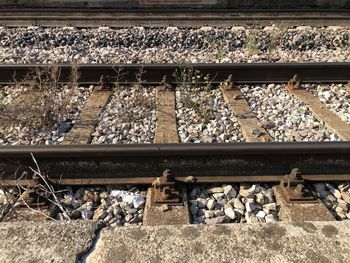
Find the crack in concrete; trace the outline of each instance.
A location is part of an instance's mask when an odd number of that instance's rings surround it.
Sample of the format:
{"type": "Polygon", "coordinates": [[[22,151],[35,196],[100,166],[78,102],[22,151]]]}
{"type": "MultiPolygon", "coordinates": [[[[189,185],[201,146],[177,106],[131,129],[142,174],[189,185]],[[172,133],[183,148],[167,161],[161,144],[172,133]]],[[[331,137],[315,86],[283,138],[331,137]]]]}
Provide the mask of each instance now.
{"type": "Polygon", "coordinates": [[[104,227],[98,227],[95,232],[95,235],[93,239],[92,238],[91,246],[86,249],[86,250],[81,253],[81,255],[78,255],[76,262],[77,263],[87,263],[87,258],[93,253],[96,248],[96,243],[97,245],[99,238],[100,240],[100,235],[103,228],[104,227]]]}

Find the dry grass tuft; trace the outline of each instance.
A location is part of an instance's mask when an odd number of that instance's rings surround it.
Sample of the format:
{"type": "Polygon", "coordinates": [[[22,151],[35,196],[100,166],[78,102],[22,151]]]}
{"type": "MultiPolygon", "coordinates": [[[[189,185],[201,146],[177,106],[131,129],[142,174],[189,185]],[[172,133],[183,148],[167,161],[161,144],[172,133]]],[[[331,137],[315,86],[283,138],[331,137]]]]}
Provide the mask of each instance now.
{"type": "Polygon", "coordinates": [[[202,122],[206,123],[215,117],[213,113],[214,103],[214,96],[210,92],[212,89],[212,81],[209,75],[204,76],[198,71],[194,70],[191,68],[185,68],[181,70],[174,73],[174,75],[178,83],[177,89],[181,92],[180,103],[186,108],[191,108],[197,113],[200,118],[202,122]],[[203,96],[203,92],[207,94],[207,96],[203,96]],[[204,83],[200,80],[203,79],[204,83]]]}
{"type": "Polygon", "coordinates": [[[22,88],[24,93],[20,94],[20,99],[17,98],[16,105],[9,105],[5,107],[4,114],[11,119],[11,123],[17,123],[32,129],[40,129],[51,128],[57,123],[64,121],[66,117],[73,109],[74,105],[70,103],[78,85],[78,77],[79,79],[77,63],[72,63],[72,68],[70,80],[67,84],[64,84],[59,81],[61,72],[58,64],[53,64],[46,68],[37,68],[26,76],[24,80],[19,82],[16,81],[16,86],[22,88]]]}

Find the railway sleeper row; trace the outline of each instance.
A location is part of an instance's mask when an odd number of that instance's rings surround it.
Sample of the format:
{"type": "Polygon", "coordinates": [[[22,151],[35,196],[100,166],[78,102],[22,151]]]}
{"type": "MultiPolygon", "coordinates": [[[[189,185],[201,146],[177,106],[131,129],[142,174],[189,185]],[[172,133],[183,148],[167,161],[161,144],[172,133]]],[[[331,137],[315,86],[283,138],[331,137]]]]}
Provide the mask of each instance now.
{"type": "MultiPolygon", "coordinates": [[[[35,189],[39,186],[53,187],[51,185],[90,185],[141,184],[154,185],[147,190],[146,203],[140,217],[140,221],[147,225],[170,224],[188,224],[192,219],[197,223],[201,223],[206,215],[194,213],[195,208],[191,209],[196,200],[190,200],[187,188],[183,184],[195,184],[221,182],[241,182],[242,178],[236,175],[227,178],[227,173],[220,177],[221,170],[217,177],[192,175],[183,171],[193,168],[190,163],[180,172],[168,165],[167,157],[163,157],[162,164],[153,169],[147,168],[146,174],[138,177],[128,175],[127,168],[120,170],[127,175],[114,178],[106,176],[99,177],[96,173],[95,178],[74,178],[61,174],[62,177],[47,178],[45,183],[45,177],[38,178],[38,171],[34,172],[34,176],[27,178],[16,177],[11,179],[9,171],[19,163],[3,167],[5,172],[2,182],[3,187],[11,185],[16,187],[31,186],[23,193],[28,194],[34,194],[34,198],[29,196],[30,201],[35,200],[35,189]],[[159,171],[164,172],[160,177],[159,171]]],[[[280,181],[279,185],[275,186],[273,191],[279,210],[279,219],[290,221],[325,220],[335,220],[333,216],[324,205],[310,190],[310,178],[313,178],[306,160],[300,167],[291,167],[293,162],[284,160],[280,165],[285,167],[271,175],[265,172],[250,177],[246,176],[244,180],[252,182],[260,182],[280,181]],[[289,170],[289,174],[283,177],[281,170],[285,171],[289,170]]],[[[235,88],[234,79],[229,75],[226,82],[221,85],[221,91],[226,102],[232,111],[237,116],[246,142],[266,143],[273,140],[265,129],[259,125],[259,121],[251,110],[248,103],[239,89],[235,88]]],[[[62,144],[87,144],[91,142],[92,135],[98,122],[98,118],[112,96],[112,92],[103,83],[93,91],[73,127],[62,144]]],[[[154,144],[179,143],[176,119],[175,93],[172,85],[164,81],[156,89],[156,113],[157,119],[154,144]]],[[[349,125],[341,120],[337,115],[326,108],[309,92],[301,88],[300,81],[296,74],[286,85],[286,90],[309,107],[318,119],[343,140],[349,141],[349,125]]],[[[334,160],[333,164],[339,163],[333,167],[334,171],[343,170],[333,175],[329,168],[323,175],[316,177],[311,181],[350,181],[346,166],[341,163],[347,160],[334,160]]],[[[225,204],[220,217],[225,223],[225,218],[229,220],[227,213],[231,215],[231,219],[237,216],[232,207],[226,207],[229,212],[225,213],[225,204]]],[[[15,151],[2,153],[8,156],[16,155],[15,151]]],[[[349,204],[346,200],[342,205],[345,209],[349,209],[349,204]]],[[[349,199],[349,193],[345,186],[344,196],[349,199]]],[[[344,213],[342,220],[348,218],[349,214],[344,213]]],[[[214,170],[219,171],[220,163],[218,163],[214,170]]],[[[267,169],[273,162],[264,164],[267,169]]],[[[34,207],[42,204],[34,202],[34,207]]],[[[211,217],[212,212],[210,210],[207,217],[211,217]]],[[[116,171],[110,169],[109,175],[116,171]]],[[[253,165],[251,160],[246,166],[253,165]]],[[[33,159],[38,156],[34,152],[33,159]]],[[[135,170],[129,173],[135,175],[135,170]]],[[[50,173],[46,166],[46,172],[50,173]]],[[[142,174],[142,168],[138,173],[142,174]]],[[[55,171],[56,175],[61,171],[55,171]]],[[[338,189],[337,195],[341,195],[338,189]]],[[[211,167],[209,162],[207,168],[211,167]]],[[[294,164],[299,162],[294,160],[294,164]]],[[[322,164],[318,169],[322,169],[322,164]]],[[[87,166],[85,170],[91,168],[87,166]]],[[[80,173],[84,173],[84,168],[80,173]]]]}
{"type": "MultiPolygon", "coordinates": [[[[260,121],[252,110],[246,98],[239,89],[235,87],[233,78],[229,76],[226,81],[219,86],[226,105],[230,108],[232,115],[237,119],[238,127],[243,136],[242,140],[246,142],[269,142],[274,140],[267,130],[269,124],[264,124],[264,121],[260,121]]],[[[98,140],[93,141],[93,137],[100,120],[100,117],[106,107],[113,97],[118,95],[113,93],[111,89],[101,85],[94,88],[86,102],[84,107],[78,116],[72,128],[61,143],[66,144],[75,144],[102,143],[98,140]]],[[[162,83],[154,89],[156,89],[155,96],[155,114],[156,122],[153,141],[147,141],[150,143],[176,143],[180,142],[179,125],[179,120],[176,114],[177,109],[175,91],[174,86],[166,83],[162,83]]],[[[315,118],[337,137],[341,140],[346,141],[350,141],[350,124],[344,121],[335,113],[330,110],[309,91],[303,88],[297,75],[295,75],[285,86],[285,90],[296,99],[308,107],[313,114],[315,118]]],[[[30,101],[37,96],[34,95],[39,91],[34,91],[30,92],[22,92],[17,98],[13,100],[9,108],[13,108],[20,107],[22,103],[30,101]]],[[[0,130],[4,130],[6,126],[11,126],[15,120],[10,119],[6,114],[0,116],[0,130]]]]}

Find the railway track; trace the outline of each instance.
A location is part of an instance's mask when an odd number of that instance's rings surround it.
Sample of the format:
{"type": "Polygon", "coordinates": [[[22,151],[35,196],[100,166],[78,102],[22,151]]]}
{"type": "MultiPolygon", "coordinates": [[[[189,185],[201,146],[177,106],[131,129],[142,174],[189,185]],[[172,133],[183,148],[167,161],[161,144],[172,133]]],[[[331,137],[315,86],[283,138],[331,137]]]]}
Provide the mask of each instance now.
{"type": "Polygon", "coordinates": [[[46,26],[44,27],[57,26],[94,27],[99,26],[122,27],[134,27],[138,26],[151,27],[162,27],[166,26],[189,27],[211,26],[222,27],[231,27],[235,25],[258,25],[263,26],[281,23],[291,26],[300,25],[316,26],[349,25],[350,20],[348,14],[348,10],[312,10],[308,9],[294,10],[180,10],[176,9],[172,10],[136,10],[88,9],[64,8],[65,9],[49,8],[42,9],[38,8],[31,8],[19,9],[15,8],[9,9],[2,8],[0,11],[0,25],[12,27],[25,26],[46,26]]]}
{"type": "Polygon", "coordinates": [[[311,182],[330,181],[350,181],[349,163],[350,155],[350,142],[334,142],[332,143],[251,143],[191,145],[187,144],[101,145],[66,145],[47,147],[49,146],[0,146],[0,168],[2,172],[2,183],[15,185],[19,183],[32,184],[31,178],[23,178],[18,181],[24,171],[29,171],[29,166],[33,164],[31,153],[34,155],[44,173],[49,174],[51,179],[56,183],[66,185],[89,185],[144,184],[151,185],[165,170],[170,169],[175,180],[182,183],[245,183],[278,182],[295,167],[299,168],[304,179],[311,182]],[[13,176],[17,173],[18,177],[13,176]]]}
{"type": "MultiPolygon", "coordinates": [[[[166,218],[159,210],[162,205],[179,207],[181,216],[175,218],[177,223],[188,222],[187,189],[199,184],[269,184],[276,185],[275,192],[279,204],[284,204],[289,218],[310,219],[312,215],[305,210],[310,205],[314,205],[322,220],[333,218],[315,195],[309,193],[315,183],[337,183],[350,181],[350,143],[349,124],[343,121],[334,113],[322,105],[308,90],[304,89],[300,81],[308,83],[339,83],[346,84],[350,78],[349,63],[307,63],[303,64],[232,64],[154,65],[78,65],[79,76],[78,83],[96,85],[78,118],[62,143],[67,145],[43,146],[0,146],[0,155],[1,185],[9,187],[34,187],[43,183],[31,170],[38,163],[41,172],[50,184],[61,187],[66,186],[146,185],[150,188],[147,193],[147,213],[145,221],[150,225],[162,222],[174,222],[171,216],[166,218]],[[204,76],[210,76],[212,86],[218,86],[221,82],[220,91],[230,109],[237,117],[246,143],[196,144],[180,144],[175,111],[176,106],[174,88],[184,84],[173,73],[184,68],[190,68],[198,74],[197,84],[202,85],[206,83],[204,76]],[[320,121],[343,141],[339,142],[299,142],[281,143],[273,142],[272,136],[267,132],[268,128],[261,125],[237,86],[247,83],[281,83],[289,94],[306,104],[320,121]],[[156,88],[156,126],[153,144],[90,145],[100,115],[112,95],[111,88],[115,85],[131,85],[136,83],[156,88]],[[115,76],[122,69],[123,75],[115,76]],[[301,209],[296,212],[289,211],[297,208],[301,209]],[[290,207],[290,203],[299,205],[290,207]]],[[[10,85],[14,84],[14,76],[17,81],[24,81],[28,73],[35,69],[44,69],[47,65],[0,65],[0,84],[10,85]]],[[[70,65],[60,65],[59,82],[69,82],[70,65]]],[[[194,211],[193,220],[200,223],[203,218],[194,211]]]]}
{"type": "MultiPolygon", "coordinates": [[[[311,260],[346,258],[348,240],[344,237],[350,218],[350,113],[347,102],[350,97],[350,62],[290,64],[186,64],[182,65],[136,64],[122,64],[58,65],[58,74],[52,86],[47,79],[51,66],[38,64],[18,65],[0,65],[0,222],[13,222],[1,225],[1,235],[6,245],[0,248],[5,261],[23,252],[14,253],[12,246],[24,251],[30,246],[35,261],[43,260],[43,250],[53,261],[54,252],[63,250],[75,261],[97,262],[128,258],[159,260],[158,254],[169,258],[175,245],[191,259],[197,253],[213,261],[217,252],[233,260],[262,252],[264,259],[271,258],[271,253],[278,258],[307,258],[311,260]],[[56,98],[44,102],[60,104],[62,96],[73,87],[76,94],[68,101],[69,111],[51,127],[31,128],[9,116],[7,110],[20,114],[34,110],[52,87],[58,87],[56,98]],[[72,253],[67,250],[81,245],[83,235],[91,235],[89,244],[72,253]],[[26,220],[44,221],[49,220],[78,220],[73,222],[25,224],[26,220]],[[305,244],[312,244],[313,250],[301,251],[305,244]],[[227,225],[202,227],[195,224],[223,224],[227,225]],[[181,226],[148,228],[155,225],[177,225],[181,226]],[[45,79],[35,81],[35,71],[45,79]],[[284,251],[298,251],[297,256],[284,251]],[[71,243],[67,244],[67,232],[71,243]],[[330,251],[325,252],[324,243],[330,251]]],[[[177,11],[127,12],[99,10],[0,9],[0,24],[11,27],[22,26],[130,27],[137,26],[198,26],[267,25],[274,23],[293,25],[349,25],[346,11],[254,11],[225,12],[198,11],[181,14],[177,11]]]]}

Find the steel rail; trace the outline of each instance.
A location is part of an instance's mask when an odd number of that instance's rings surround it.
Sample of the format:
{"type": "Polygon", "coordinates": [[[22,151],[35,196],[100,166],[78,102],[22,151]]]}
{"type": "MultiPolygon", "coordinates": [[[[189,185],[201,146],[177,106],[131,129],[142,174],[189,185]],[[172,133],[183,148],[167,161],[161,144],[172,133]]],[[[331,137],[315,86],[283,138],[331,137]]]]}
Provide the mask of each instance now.
{"type": "Polygon", "coordinates": [[[69,145],[47,146],[0,146],[0,170],[2,175],[0,184],[30,184],[34,183],[29,173],[26,177],[22,177],[24,171],[29,171],[29,167],[36,167],[30,154],[33,154],[40,167],[41,171],[52,180],[61,184],[151,184],[166,169],[170,169],[176,180],[182,182],[214,183],[233,182],[278,182],[282,176],[289,173],[294,168],[299,168],[304,178],[310,181],[339,181],[350,180],[350,142],[328,142],[324,143],[246,143],[224,144],[154,144],[132,145],[69,145]]]}
{"type": "MultiPolygon", "coordinates": [[[[141,79],[143,84],[159,84],[166,76],[166,81],[170,84],[177,84],[181,82],[181,74],[185,69],[200,73],[201,77],[196,81],[199,83],[206,83],[205,76],[209,76],[210,81],[214,84],[220,83],[226,80],[232,74],[232,79],[236,84],[245,83],[285,83],[297,74],[302,81],[306,82],[329,83],[347,83],[350,79],[350,63],[346,62],[342,63],[248,63],[226,64],[84,64],[78,65],[78,71],[80,76],[79,83],[84,84],[98,84],[102,75],[106,81],[112,83],[117,81],[117,71],[121,70],[122,74],[118,78],[119,83],[124,84],[141,81],[138,77],[142,71],[141,79]]],[[[13,84],[15,79],[21,82],[29,73],[37,68],[44,68],[48,65],[36,64],[2,64],[0,67],[0,84],[13,84]]],[[[71,65],[65,64],[59,65],[60,71],[60,81],[65,82],[70,81],[71,65]]]]}
{"type": "Polygon", "coordinates": [[[47,8],[2,8],[0,11],[0,24],[8,26],[27,26],[31,25],[38,26],[67,26],[67,25],[80,27],[109,26],[117,27],[150,26],[207,26],[231,27],[238,24],[253,25],[267,25],[281,21],[290,25],[350,25],[349,9],[335,9],[331,10],[321,9],[316,10],[308,9],[293,9],[267,10],[221,9],[211,9],[207,10],[195,9],[188,10],[180,9],[138,9],[140,10],[116,9],[60,8],[61,9],[47,8]]]}

